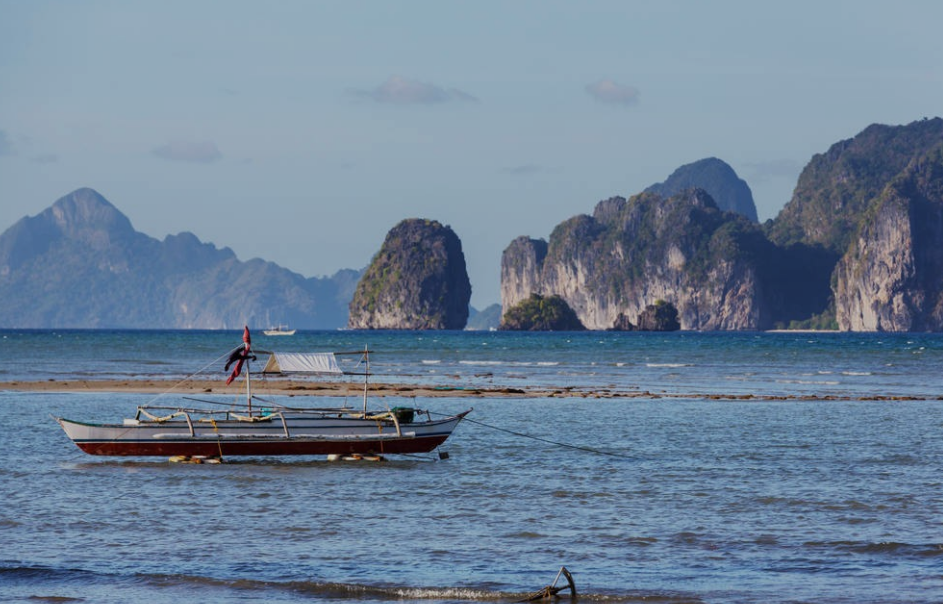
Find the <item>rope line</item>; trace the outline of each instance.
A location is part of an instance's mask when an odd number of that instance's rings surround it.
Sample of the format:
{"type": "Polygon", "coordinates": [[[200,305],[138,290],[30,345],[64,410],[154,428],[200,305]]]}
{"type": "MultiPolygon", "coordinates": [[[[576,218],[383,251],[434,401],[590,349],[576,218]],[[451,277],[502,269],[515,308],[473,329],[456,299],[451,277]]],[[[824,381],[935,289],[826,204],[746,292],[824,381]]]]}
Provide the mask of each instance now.
{"type": "MultiPolygon", "coordinates": [[[[516,436],[533,440],[565,448],[625,459],[632,459],[631,456],[613,452],[555,441],[523,433],[503,428],[465,417],[462,421],[471,423],[516,436]]],[[[434,413],[436,415],[444,415],[446,414],[434,413]]]]}
{"type": "Polygon", "coordinates": [[[210,367],[233,353],[236,349],[242,346],[237,346],[231,350],[192,373],[183,378],[167,390],[159,394],[144,404],[149,405],[166,395],[170,393],[184,383],[207,370],[210,367]]]}

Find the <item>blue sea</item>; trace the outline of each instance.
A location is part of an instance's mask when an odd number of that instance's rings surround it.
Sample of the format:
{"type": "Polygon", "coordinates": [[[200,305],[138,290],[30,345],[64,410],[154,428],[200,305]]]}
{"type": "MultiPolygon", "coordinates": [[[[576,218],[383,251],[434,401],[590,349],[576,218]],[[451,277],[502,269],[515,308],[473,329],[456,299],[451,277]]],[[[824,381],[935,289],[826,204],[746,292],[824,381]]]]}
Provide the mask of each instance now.
{"type": "MultiPolygon", "coordinates": [[[[572,572],[581,601],[615,603],[940,603],[943,591],[943,336],[930,334],[361,332],[341,331],[253,338],[254,350],[357,351],[369,347],[373,381],[422,383],[456,395],[422,400],[382,399],[389,406],[414,404],[441,414],[474,409],[442,449],[449,454],[391,458],[384,462],[330,462],[321,458],[238,458],[219,465],[180,465],[161,458],[104,458],[85,455],[70,443],[50,415],[93,421],[121,420],[155,394],[0,391],[0,602],[424,602],[513,602],[551,583],[562,565],[572,572]],[[484,387],[546,390],[541,398],[461,396],[484,387]]],[[[241,331],[40,331],[0,330],[0,381],[181,379],[199,370],[224,382],[224,356],[241,342],[241,331]]],[[[332,405],[334,399],[294,397],[290,404],[332,405]]],[[[343,358],[344,367],[355,370],[358,355],[343,358]]]]}

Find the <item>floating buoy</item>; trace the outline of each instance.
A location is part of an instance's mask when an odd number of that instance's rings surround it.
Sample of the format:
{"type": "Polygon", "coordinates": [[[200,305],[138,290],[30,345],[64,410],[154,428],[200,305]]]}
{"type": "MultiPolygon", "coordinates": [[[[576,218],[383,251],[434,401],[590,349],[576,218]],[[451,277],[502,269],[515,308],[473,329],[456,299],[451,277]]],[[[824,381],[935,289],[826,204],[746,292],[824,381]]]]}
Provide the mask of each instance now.
{"type": "Polygon", "coordinates": [[[330,461],[372,461],[376,462],[387,461],[384,457],[377,455],[371,455],[353,454],[347,455],[331,454],[326,458],[330,461]]]}
{"type": "Polygon", "coordinates": [[[177,455],[169,458],[169,461],[173,463],[202,464],[218,464],[222,463],[222,458],[217,456],[195,456],[177,455]]]}

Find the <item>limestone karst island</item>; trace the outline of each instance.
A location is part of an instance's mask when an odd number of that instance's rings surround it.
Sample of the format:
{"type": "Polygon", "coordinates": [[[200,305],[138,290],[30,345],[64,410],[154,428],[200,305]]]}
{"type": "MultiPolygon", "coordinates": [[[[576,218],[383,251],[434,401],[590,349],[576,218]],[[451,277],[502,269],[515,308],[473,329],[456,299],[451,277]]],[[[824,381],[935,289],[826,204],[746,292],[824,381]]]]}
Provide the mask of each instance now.
{"type": "Polygon", "coordinates": [[[22,218],[0,236],[0,304],[4,309],[3,328],[235,328],[281,321],[302,329],[443,329],[486,328],[553,330],[589,329],[706,330],[833,329],[848,331],[943,331],[943,118],[932,118],[897,126],[875,124],[809,158],[791,197],[777,217],[759,225],[750,187],[722,159],[708,158],[680,167],[664,181],[629,196],[615,195],[557,225],[547,238],[524,231],[502,251],[500,270],[501,309],[470,310],[471,287],[458,233],[429,217],[407,219],[393,226],[367,267],[343,268],[331,277],[308,278],[261,259],[244,261],[187,231],[158,240],[136,231],[127,217],[90,187],[72,191],[35,216],[22,218]]]}

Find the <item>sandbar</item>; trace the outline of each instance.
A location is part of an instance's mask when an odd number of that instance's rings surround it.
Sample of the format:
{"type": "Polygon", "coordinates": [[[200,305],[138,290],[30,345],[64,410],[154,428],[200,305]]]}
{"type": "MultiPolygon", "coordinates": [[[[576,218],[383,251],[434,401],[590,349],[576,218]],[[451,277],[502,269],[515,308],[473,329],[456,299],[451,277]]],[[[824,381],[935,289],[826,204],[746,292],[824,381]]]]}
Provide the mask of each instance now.
{"type": "MultiPolygon", "coordinates": [[[[943,400],[943,396],[917,396],[888,394],[884,393],[847,395],[745,393],[710,393],[653,391],[639,388],[631,389],[572,387],[500,387],[439,386],[416,384],[375,382],[369,385],[369,397],[439,398],[511,398],[534,399],[564,397],[607,399],[688,399],[746,401],[836,401],[849,400],[872,401],[943,400]]],[[[242,383],[225,384],[222,380],[196,379],[177,380],[156,378],[136,379],[74,379],[22,380],[0,381],[0,391],[39,392],[86,392],[194,395],[203,394],[227,394],[238,396],[246,391],[242,383]]],[[[284,378],[253,380],[252,389],[254,394],[261,395],[344,397],[362,396],[363,384],[336,382],[322,382],[284,378]]]]}

